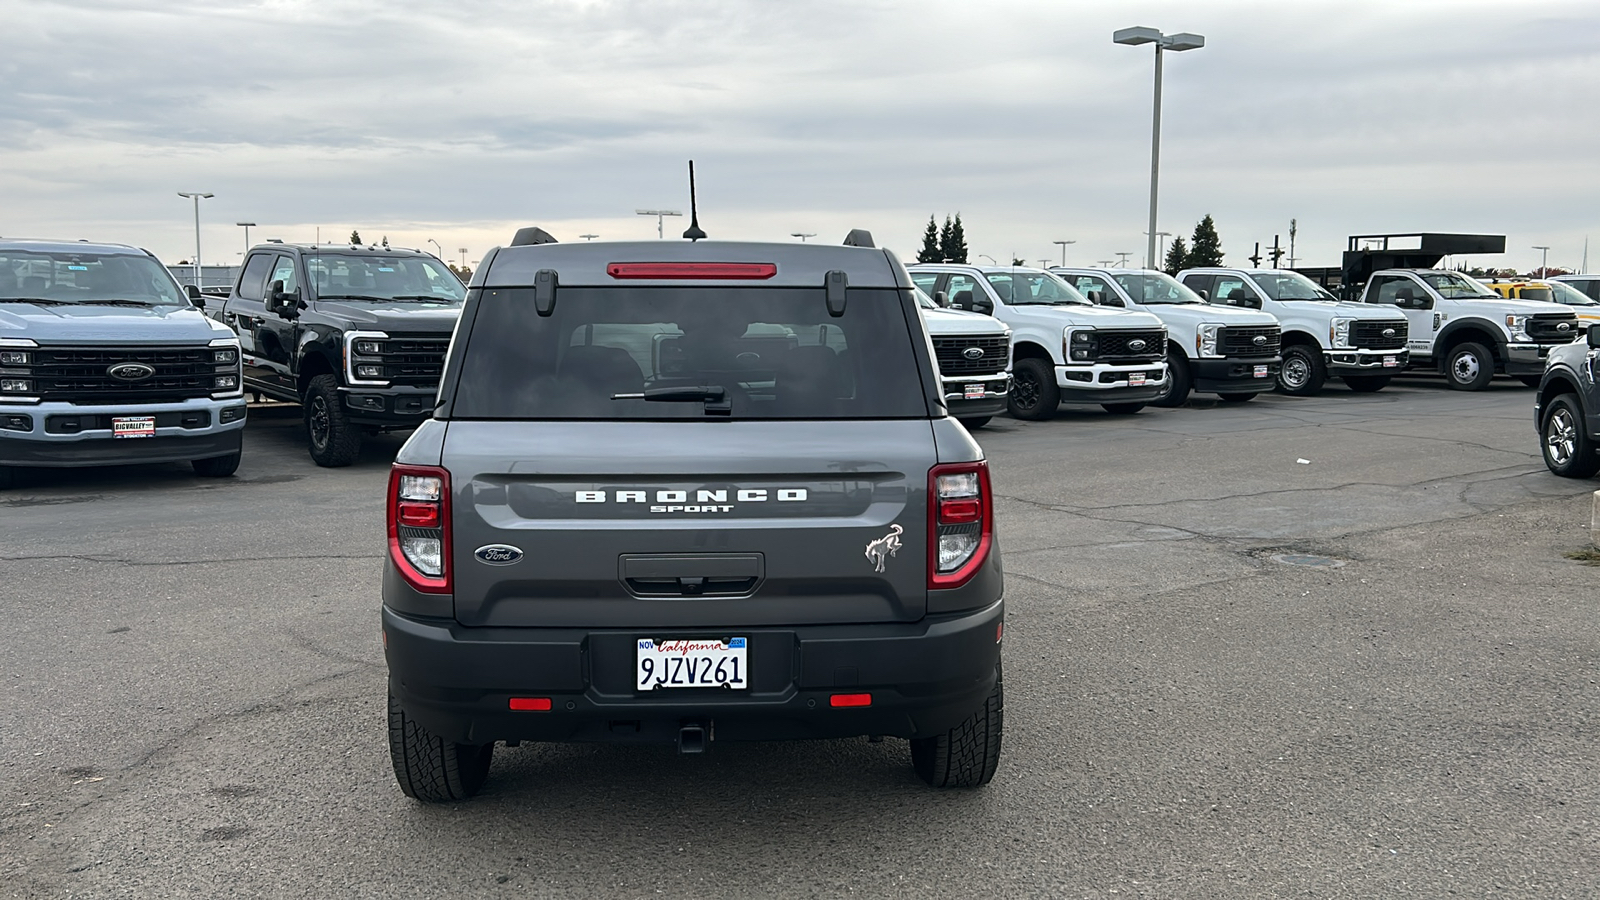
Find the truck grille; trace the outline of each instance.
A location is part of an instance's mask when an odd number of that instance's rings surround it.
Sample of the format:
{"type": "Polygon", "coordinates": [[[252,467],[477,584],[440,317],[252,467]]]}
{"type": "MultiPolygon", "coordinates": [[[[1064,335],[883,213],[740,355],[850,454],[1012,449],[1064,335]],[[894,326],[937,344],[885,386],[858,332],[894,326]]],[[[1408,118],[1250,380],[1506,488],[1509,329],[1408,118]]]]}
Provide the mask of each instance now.
{"type": "Polygon", "coordinates": [[[1126,360],[1158,360],[1166,357],[1166,338],[1163,331],[1098,331],[1099,349],[1098,356],[1101,361],[1126,360]],[[1134,350],[1134,343],[1143,341],[1143,346],[1134,350]]]}
{"type": "Polygon", "coordinates": [[[932,338],[940,373],[945,376],[1001,374],[1005,371],[1009,354],[1009,338],[1003,335],[993,336],[936,336],[932,338]],[[973,348],[982,352],[974,358],[968,355],[973,348]]]}
{"type": "Polygon", "coordinates": [[[1225,357],[1270,357],[1278,355],[1281,345],[1281,328],[1275,325],[1266,326],[1228,327],[1221,329],[1220,350],[1225,357]]]}
{"type": "Polygon", "coordinates": [[[376,358],[362,355],[358,363],[369,364],[375,359],[382,364],[384,379],[396,384],[427,386],[437,385],[441,377],[444,361],[451,335],[447,334],[396,335],[378,342],[379,354],[376,358]]]}
{"type": "Polygon", "coordinates": [[[1550,344],[1569,343],[1580,335],[1576,314],[1557,314],[1539,314],[1530,318],[1526,330],[1530,339],[1536,342],[1550,344]],[[1563,324],[1569,326],[1564,330],[1560,329],[1563,324]]]}
{"type": "Polygon", "coordinates": [[[213,362],[214,351],[208,347],[42,347],[32,351],[35,391],[44,401],[61,401],[82,404],[142,402],[164,402],[210,396],[217,369],[213,362]],[[122,381],[111,377],[107,369],[120,363],[142,363],[156,370],[150,378],[134,382],[122,381]]]}
{"type": "Polygon", "coordinates": [[[1377,350],[1400,349],[1406,347],[1408,336],[1408,323],[1402,320],[1393,322],[1385,321],[1357,321],[1352,324],[1351,338],[1353,346],[1360,349],[1377,350]]]}

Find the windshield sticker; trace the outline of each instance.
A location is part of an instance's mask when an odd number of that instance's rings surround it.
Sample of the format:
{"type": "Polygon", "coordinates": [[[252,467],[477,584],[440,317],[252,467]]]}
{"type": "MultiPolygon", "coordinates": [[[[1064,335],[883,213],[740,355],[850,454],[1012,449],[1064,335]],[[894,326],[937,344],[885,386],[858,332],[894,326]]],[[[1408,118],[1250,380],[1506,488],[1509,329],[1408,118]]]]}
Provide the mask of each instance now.
{"type": "Polygon", "coordinates": [[[66,269],[77,271],[88,271],[88,267],[81,265],[68,265],[66,269]]]}
{"type": "Polygon", "coordinates": [[[396,270],[392,267],[384,267],[380,266],[377,270],[381,272],[392,272],[396,270]]]}
{"type": "Polygon", "coordinates": [[[879,573],[885,573],[887,559],[896,555],[902,544],[900,537],[903,533],[903,528],[897,524],[892,524],[889,533],[882,537],[869,542],[865,547],[865,557],[874,564],[874,572],[879,573]]]}

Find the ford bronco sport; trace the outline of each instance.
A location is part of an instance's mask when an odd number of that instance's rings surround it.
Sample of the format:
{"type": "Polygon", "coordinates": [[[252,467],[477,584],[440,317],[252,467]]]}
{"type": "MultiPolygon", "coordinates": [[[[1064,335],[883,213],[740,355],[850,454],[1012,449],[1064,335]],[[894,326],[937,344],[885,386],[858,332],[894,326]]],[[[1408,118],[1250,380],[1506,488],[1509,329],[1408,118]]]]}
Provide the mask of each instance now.
{"type": "Polygon", "coordinates": [[[988,469],[980,448],[945,408],[930,342],[902,264],[858,231],[843,246],[718,242],[561,244],[529,227],[485,258],[471,285],[445,364],[437,407],[400,451],[389,481],[382,623],[389,674],[389,738],[394,771],[404,793],[426,801],[458,800],[476,793],[487,777],[496,741],[661,741],[693,754],[718,741],[889,736],[909,739],[914,771],[936,788],[987,784],[999,763],[1002,718],[1002,579],[988,469]]]}

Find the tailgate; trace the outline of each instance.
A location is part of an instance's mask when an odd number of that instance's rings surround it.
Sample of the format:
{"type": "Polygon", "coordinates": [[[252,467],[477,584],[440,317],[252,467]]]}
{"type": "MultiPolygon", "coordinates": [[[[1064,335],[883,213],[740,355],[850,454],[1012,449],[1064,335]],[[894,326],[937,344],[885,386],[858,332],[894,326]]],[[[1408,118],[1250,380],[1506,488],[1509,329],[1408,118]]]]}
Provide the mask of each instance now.
{"type": "Polygon", "coordinates": [[[745,626],[916,621],[925,614],[928,571],[927,481],[936,453],[927,419],[838,421],[516,422],[453,421],[449,426],[442,457],[453,484],[453,570],[456,619],[467,626],[614,627],[745,626]]]}

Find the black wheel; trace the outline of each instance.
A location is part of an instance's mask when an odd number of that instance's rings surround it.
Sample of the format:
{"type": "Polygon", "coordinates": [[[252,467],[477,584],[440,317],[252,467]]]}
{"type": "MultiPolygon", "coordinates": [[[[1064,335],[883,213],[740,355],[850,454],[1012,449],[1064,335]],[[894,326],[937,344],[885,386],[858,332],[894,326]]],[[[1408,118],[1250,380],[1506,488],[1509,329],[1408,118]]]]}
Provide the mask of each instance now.
{"type": "Polygon", "coordinates": [[[1109,403],[1101,405],[1109,413],[1117,415],[1130,415],[1138,412],[1143,409],[1146,405],[1145,403],[1109,403]]]}
{"type": "Polygon", "coordinates": [[[1379,391],[1389,384],[1392,376],[1382,375],[1374,375],[1362,376],[1350,375],[1343,378],[1348,388],[1353,392],[1366,393],[1379,391]]]}
{"type": "Polygon", "coordinates": [[[988,784],[996,772],[1001,749],[1003,725],[1003,681],[1001,669],[997,664],[995,686],[981,708],[966,720],[943,734],[910,740],[913,766],[918,776],[930,786],[938,788],[975,788],[988,784]]]}
{"type": "Polygon", "coordinates": [[[388,698],[389,741],[393,768],[400,788],[408,797],[427,802],[444,802],[465,800],[475,795],[485,782],[492,762],[494,744],[476,745],[458,744],[441,739],[416,722],[408,718],[391,692],[388,698]]]}
{"type": "Polygon", "coordinates": [[[351,464],[358,458],[362,436],[359,427],[350,422],[337,390],[338,383],[335,375],[318,375],[311,380],[303,401],[303,409],[311,456],[318,465],[326,467],[343,467],[351,464]]]}
{"type": "Polygon", "coordinates": [[[1277,387],[1280,392],[1296,396],[1310,396],[1319,394],[1328,376],[1320,348],[1304,345],[1294,345],[1284,349],[1277,387]]]}
{"type": "Polygon", "coordinates": [[[967,429],[972,430],[978,429],[983,427],[993,418],[987,415],[982,417],[971,417],[958,419],[967,429]]]}
{"type": "Polygon", "coordinates": [[[1027,358],[1014,363],[1012,386],[1008,396],[1008,411],[1013,417],[1028,420],[1041,420],[1053,417],[1058,409],[1060,401],[1059,387],[1056,383],[1054,369],[1049,360],[1034,358],[1027,358]]]}
{"type": "Polygon", "coordinates": [[[1516,378],[1527,387],[1536,388],[1539,386],[1542,380],[1542,376],[1538,375],[1523,375],[1516,378]]]}
{"type": "Polygon", "coordinates": [[[1222,393],[1218,395],[1222,401],[1232,403],[1242,403],[1250,401],[1257,396],[1257,393],[1222,393]]]}
{"type": "Polygon", "coordinates": [[[240,463],[241,453],[234,453],[226,456],[194,460],[190,462],[197,475],[205,477],[228,477],[235,473],[240,463]]]}
{"type": "Polygon", "coordinates": [[[1542,457],[1550,471],[1562,477],[1587,478],[1600,471],[1600,456],[1596,455],[1595,445],[1586,432],[1582,410],[1575,394],[1562,394],[1551,400],[1544,412],[1544,418],[1541,428],[1542,457]]]}
{"type": "Polygon", "coordinates": [[[1453,389],[1467,391],[1477,391],[1486,388],[1494,375],[1494,359],[1490,351],[1480,343],[1468,342],[1457,345],[1451,349],[1447,357],[1445,372],[1449,386],[1453,389]]]}
{"type": "Polygon", "coordinates": [[[1167,362],[1169,371],[1168,386],[1165,392],[1152,401],[1152,404],[1161,407],[1181,407],[1187,400],[1192,388],[1192,383],[1187,360],[1181,353],[1169,352],[1167,362]]]}

